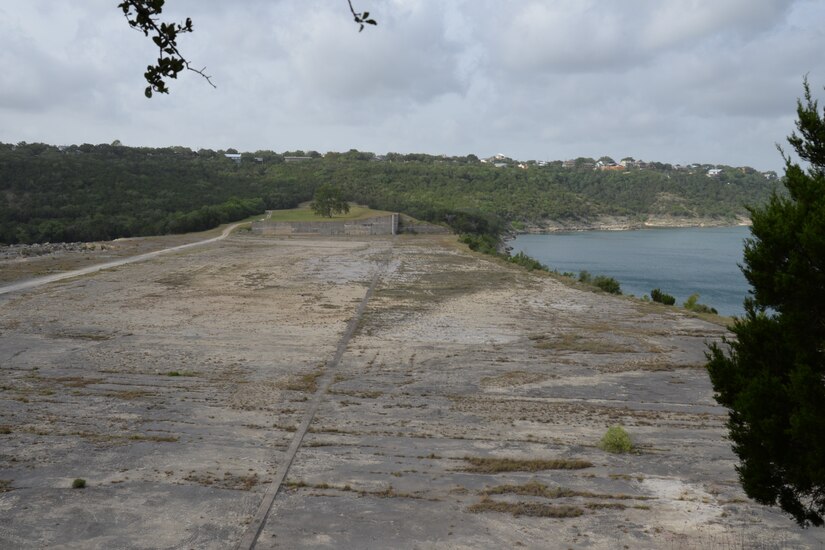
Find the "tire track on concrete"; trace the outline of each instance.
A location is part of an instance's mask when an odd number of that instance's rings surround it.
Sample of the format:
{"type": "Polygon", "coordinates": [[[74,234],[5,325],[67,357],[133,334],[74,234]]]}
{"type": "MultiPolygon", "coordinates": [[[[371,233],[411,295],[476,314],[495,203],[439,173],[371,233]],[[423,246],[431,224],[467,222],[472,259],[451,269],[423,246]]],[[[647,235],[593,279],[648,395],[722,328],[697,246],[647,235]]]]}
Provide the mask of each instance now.
{"type": "Polygon", "coordinates": [[[235,546],[236,550],[253,550],[267,520],[275,499],[286,477],[307,432],[332,381],[336,370],[360,321],[377,284],[389,265],[392,254],[392,245],[386,258],[376,271],[366,292],[337,346],[335,354],[327,363],[305,417],[295,433],[284,458],[278,467],[275,477],[265,493],[262,501],[238,544],[235,546]]]}
{"type": "Polygon", "coordinates": [[[50,283],[77,277],[132,263],[149,260],[161,255],[217,242],[226,238],[233,230],[247,222],[231,224],[218,236],[203,240],[154,251],[142,254],[65,272],[36,278],[0,287],[0,295],[27,290],[50,283]]]}

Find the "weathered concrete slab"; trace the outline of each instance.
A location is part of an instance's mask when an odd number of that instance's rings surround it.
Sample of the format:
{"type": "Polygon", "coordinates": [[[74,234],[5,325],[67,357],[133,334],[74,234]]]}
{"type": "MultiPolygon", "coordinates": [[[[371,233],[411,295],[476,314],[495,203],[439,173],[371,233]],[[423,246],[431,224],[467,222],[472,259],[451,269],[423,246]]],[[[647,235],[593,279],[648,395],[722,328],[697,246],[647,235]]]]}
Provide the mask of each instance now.
{"type": "Polygon", "coordinates": [[[219,243],[0,298],[0,492],[0,548],[228,548],[240,541],[311,402],[316,386],[377,269],[386,269],[336,370],[263,527],[256,548],[500,548],[505,547],[558,548],[810,548],[825,545],[823,530],[801,530],[779,512],[749,502],[737,486],[734,457],[724,437],[725,411],[716,406],[702,363],[705,342],[719,338],[724,329],[669,309],[580,290],[491,259],[465,253],[446,237],[371,238],[336,241],[262,238],[246,234],[219,243]],[[624,455],[607,454],[596,446],[606,428],[621,423],[633,437],[637,452],[624,455]],[[502,459],[480,471],[468,459],[502,459]],[[74,478],[86,479],[87,489],[70,489],[74,478]],[[545,465],[524,471],[536,459],[545,465]]]}

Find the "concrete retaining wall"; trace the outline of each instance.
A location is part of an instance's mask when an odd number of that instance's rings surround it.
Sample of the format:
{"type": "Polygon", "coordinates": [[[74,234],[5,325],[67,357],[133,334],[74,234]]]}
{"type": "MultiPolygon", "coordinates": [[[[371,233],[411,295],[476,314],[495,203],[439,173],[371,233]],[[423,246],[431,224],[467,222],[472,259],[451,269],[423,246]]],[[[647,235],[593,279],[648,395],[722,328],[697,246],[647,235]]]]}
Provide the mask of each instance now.
{"type": "Polygon", "coordinates": [[[390,235],[396,234],[398,230],[398,213],[385,216],[381,216],[359,220],[333,221],[323,222],[280,222],[265,220],[252,223],[252,232],[263,235],[308,235],[341,236],[390,235]]]}
{"type": "Polygon", "coordinates": [[[451,230],[448,228],[443,226],[417,220],[405,215],[401,215],[399,225],[397,230],[399,233],[422,234],[450,234],[451,230]]]}

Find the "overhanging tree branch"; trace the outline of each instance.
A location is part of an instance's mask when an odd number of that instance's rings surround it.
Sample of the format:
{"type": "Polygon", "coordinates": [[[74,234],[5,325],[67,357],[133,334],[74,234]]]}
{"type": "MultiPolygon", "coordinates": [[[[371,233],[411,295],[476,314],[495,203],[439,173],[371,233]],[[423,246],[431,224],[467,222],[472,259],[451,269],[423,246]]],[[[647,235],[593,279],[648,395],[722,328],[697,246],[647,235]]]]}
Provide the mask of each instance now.
{"type": "MultiPolygon", "coordinates": [[[[162,12],[166,0],[123,0],[118,5],[131,27],[147,36],[152,35],[152,41],[159,47],[159,56],[156,64],[147,66],[144,76],[148,84],[144,91],[146,98],[151,98],[154,93],[170,93],[165,79],[171,78],[176,79],[179,73],[185,69],[196,73],[205,79],[210,86],[216,88],[209,75],[205,73],[206,67],[199,69],[192,67],[189,60],[182,55],[177,44],[177,35],[193,32],[192,20],[188,16],[183,24],[159,22],[158,17],[162,12]]],[[[347,0],[351,12],[360,32],[364,29],[365,24],[378,25],[375,20],[369,17],[369,12],[356,12],[351,1],[347,0]]]]}
{"type": "Polygon", "coordinates": [[[354,18],[355,23],[359,25],[359,32],[363,31],[365,24],[369,24],[374,26],[378,23],[373,19],[369,18],[369,12],[356,12],[352,4],[351,0],[348,0],[348,4],[351,12],[354,18]]]}
{"type": "Polygon", "coordinates": [[[198,69],[192,67],[189,61],[180,52],[177,45],[177,38],[179,34],[193,32],[192,19],[187,17],[183,24],[158,22],[158,17],[162,12],[165,0],[124,0],[118,6],[123,12],[131,28],[141,32],[146,36],[153,33],[152,40],[159,48],[159,56],[155,65],[148,65],[144,76],[148,84],[144,92],[147,98],[151,98],[154,92],[161,93],[169,93],[165,78],[176,78],[179,73],[185,69],[199,74],[214,88],[216,87],[210,76],[205,73],[206,68],[198,69]]]}

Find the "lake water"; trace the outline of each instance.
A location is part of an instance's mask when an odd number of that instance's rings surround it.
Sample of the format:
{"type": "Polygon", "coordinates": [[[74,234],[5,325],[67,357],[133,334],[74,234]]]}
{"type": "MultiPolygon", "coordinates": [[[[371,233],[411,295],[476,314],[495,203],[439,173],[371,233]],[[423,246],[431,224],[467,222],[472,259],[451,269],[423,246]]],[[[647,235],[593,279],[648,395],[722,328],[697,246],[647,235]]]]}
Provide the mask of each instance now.
{"type": "Polygon", "coordinates": [[[655,287],[674,296],[679,306],[693,293],[700,293],[699,302],[714,307],[723,315],[743,315],[743,305],[749,286],[738,266],[742,261],[744,240],[750,236],[749,227],[649,229],[626,231],[590,231],[536,235],[521,235],[509,243],[514,254],[522,251],[556,271],[577,273],[585,269],[593,275],[605,275],[613,277],[619,281],[624,294],[646,295],[655,287]]]}

